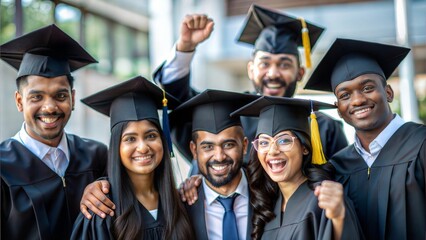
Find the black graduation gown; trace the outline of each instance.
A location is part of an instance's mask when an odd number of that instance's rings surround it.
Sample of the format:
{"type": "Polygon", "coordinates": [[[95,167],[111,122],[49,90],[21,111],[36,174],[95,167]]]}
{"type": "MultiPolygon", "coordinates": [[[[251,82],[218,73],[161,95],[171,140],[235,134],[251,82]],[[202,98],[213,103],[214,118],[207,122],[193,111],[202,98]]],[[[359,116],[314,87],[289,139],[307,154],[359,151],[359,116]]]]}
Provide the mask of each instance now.
{"type": "MultiPolygon", "coordinates": [[[[318,201],[312,190],[308,186],[306,181],[305,183],[301,184],[288,201],[285,212],[281,212],[282,200],[282,195],[280,193],[274,209],[276,217],[265,225],[264,232],[261,238],[266,240],[281,239],[285,240],[290,239],[296,240],[297,239],[303,240],[316,239],[324,240],[329,239],[333,239],[333,228],[331,220],[327,219],[323,210],[318,207],[318,201]]],[[[346,209],[342,239],[351,239],[358,240],[363,238],[355,212],[349,200],[345,200],[346,209]]]]}
{"type": "MultiPolygon", "coordinates": [[[[327,115],[316,111],[317,115],[317,119],[320,131],[321,140],[326,157],[329,158],[337,152],[347,146],[348,143],[340,121],[335,120],[327,115]]],[[[166,91],[178,99],[182,102],[186,101],[198,94],[199,93],[190,87],[190,76],[189,74],[169,84],[163,84],[166,91]]],[[[179,151],[188,159],[192,159],[192,155],[189,147],[192,131],[189,126],[184,126],[181,122],[176,128],[171,122],[171,134],[173,139],[176,144],[179,151]]],[[[244,132],[250,143],[254,140],[256,133],[258,122],[258,117],[248,117],[242,116],[241,119],[244,132]]],[[[162,69],[163,65],[154,73],[154,81],[161,83],[162,81],[162,69]]],[[[247,164],[249,160],[249,154],[244,155],[244,163],[247,164]]],[[[251,144],[249,144],[247,153],[250,154],[251,144]]]]}
{"type": "Polygon", "coordinates": [[[367,239],[413,239],[424,240],[426,228],[425,164],[426,158],[426,126],[409,122],[405,124],[396,131],[383,148],[369,171],[368,166],[352,144],[334,156],[330,162],[336,167],[337,175],[337,180],[343,184],[346,193],[353,202],[364,233],[367,239]]]}
{"type": "Polygon", "coordinates": [[[103,144],[91,140],[83,139],[71,134],[66,134],[70,153],[70,160],[63,179],[53,171],[36,156],[19,142],[13,139],[6,140],[0,144],[1,184],[1,239],[41,239],[45,240],[52,239],[68,239],[71,233],[73,223],[80,211],[80,200],[85,187],[90,183],[105,174],[107,158],[107,147],[103,144]]]}
{"type": "MultiPolygon", "coordinates": [[[[110,232],[111,227],[113,219],[113,217],[108,216],[104,219],[92,213],[92,219],[88,220],[81,212],[76,219],[72,233],[71,240],[110,240],[114,239],[110,232]]],[[[146,208],[141,204],[139,204],[139,209],[143,219],[144,219],[143,226],[144,227],[143,234],[143,240],[158,240],[163,239],[163,236],[165,228],[165,221],[162,209],[160,203],[156,221],[146,208]]]]}

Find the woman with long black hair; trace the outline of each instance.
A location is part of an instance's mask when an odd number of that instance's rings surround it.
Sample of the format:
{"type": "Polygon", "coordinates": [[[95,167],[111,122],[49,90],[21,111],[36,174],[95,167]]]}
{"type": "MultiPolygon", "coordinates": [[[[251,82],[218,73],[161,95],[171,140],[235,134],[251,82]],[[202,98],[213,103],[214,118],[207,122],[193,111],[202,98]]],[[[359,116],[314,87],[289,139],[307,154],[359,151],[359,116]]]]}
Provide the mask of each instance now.
{"type": "Polygon", "coordinates": [[[82,100],[86,104],[96,110],[111,117],[111,136],[108,159],[108,179],[111,185],[109,197],[116,204],[115,215],[102,218],[94,214],[90,220],[86,219],[81,212],[75,223],[71,239],[193,239],[193,232],[185,210],[176,191],[169,149],[165,134],[160,125],[157,109],[163,107],[163,100],[168,100],[168,106],[176,107],[178,102],[170,97],[164,98],[162,90],[152,83],[141,77],[137,77],[97,93],[82,100]]]}
{"type": "Polygon", "coordinates": [[[231,115],[259,116],[259,122],[248,166],[248,176],[250,188],[250,202],[253,206],[252,231],[252,239],[259,239],[363,239],[356,215],[350,202],[345,199],[342,185],[334,181],[334,169],[331,164],[327,164],[320,145],[319,133],[317,129],[311,132],[308,117],[312,109],[325,108],[333,108],[333,105],[312,101],[292,98],[262,97],[236,111],[231,115]],[[312,141],[310,136],[314,136],[312,141]]]}

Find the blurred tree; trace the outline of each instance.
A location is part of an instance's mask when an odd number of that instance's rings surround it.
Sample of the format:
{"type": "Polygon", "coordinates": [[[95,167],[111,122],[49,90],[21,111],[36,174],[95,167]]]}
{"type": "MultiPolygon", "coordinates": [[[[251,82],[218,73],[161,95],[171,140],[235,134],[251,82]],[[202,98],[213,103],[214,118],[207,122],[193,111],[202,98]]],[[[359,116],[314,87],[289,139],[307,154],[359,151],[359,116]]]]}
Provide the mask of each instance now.
{"type": "Polygon", "coordinates": [[[419,116],[420,120],[422,120],[425,125],[426,123],[426,97],[423,97],[423,99],[420,99],[418,103],[419,107],[419,116]]]}
{"type": "MultiPolygon", "coordinates": [[[[54,5],[52,1],[32,0],[25,0],[21,2],[23,7],[23,12],[24,34],[34,30],[45,26],[54,22],[53,11],[54,5]]],[[[15,38],[16,28],[14,23],[15,5],[15,0],[2,0],[0,5],[1,7],[0,14],[1,18],[0,27],[1,27],[0,34],[0,38],[1,44],[15,38]]]]}

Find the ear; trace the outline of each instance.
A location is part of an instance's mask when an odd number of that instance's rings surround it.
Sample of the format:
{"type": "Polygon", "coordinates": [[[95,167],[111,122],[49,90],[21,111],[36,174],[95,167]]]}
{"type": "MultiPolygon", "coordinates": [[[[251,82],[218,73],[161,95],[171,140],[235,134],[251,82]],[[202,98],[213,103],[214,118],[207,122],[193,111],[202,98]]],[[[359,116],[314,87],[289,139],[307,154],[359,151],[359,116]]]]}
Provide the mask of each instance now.
{"type": "Polygon", "coordinates": [[[303,153],[302,151],[303,155],[308,155],[309,154],[309,150],[305,147],[303,147],[303,153]]]}
{"type": "Polygon", "coordinates": [[[247,64],[247,73],[250,80],[254,80],[253,79],[254,73],[253,75],[254,64],[253,60],[250,60],[247,64]]]}
{"type": "Polygon", "coordinates": [[[192,140],[190,143],[190,149],[193,156],[194,157],[192,158],[197,160],[198,158],[196,148],[197,148],[196,146],[196,142],[195,144],[192,140]]]}
{"type": "Polygon", "coordinates": [[[23,112],[23,103],[22,105],[23,98],[21,94],[20,95],[19,91],[15,91],[15,101],[17,109],[19,112],[23,112]]]}
{"type": "Polygon", "coordinates": [[[340,118],[342,118],[342,115],[340,111],[339,110],[338,101],[335,101],[334,104],[337,108],[337,112],[340,118]]]}
{"type": "Polygon", "coordinates": [[[393,101],[394,97],[394,93],[392,87],[390,85],[386,85],[385,89],[386,93],[387,102],[391,103],[393,101]]]}
{"type": "Polygon", "coordinates": [[[247,154],[248,146],[249,142],[247,137],[244,137],[243,142],[243,151],[244,155],[247,154]]]}
{"type": "Polygon", "coordinates": [[[72,110],[74,110],[75,106],[75,91],[73,88],[71,92],[72,104],[72,110]]]}
{"type": "Polygon", "coordinates": [[[299,69],[297,75],[297,81],[301,81],[302,80],[305,73],[305,68],[303,67],[299,67],[299,69]]]}

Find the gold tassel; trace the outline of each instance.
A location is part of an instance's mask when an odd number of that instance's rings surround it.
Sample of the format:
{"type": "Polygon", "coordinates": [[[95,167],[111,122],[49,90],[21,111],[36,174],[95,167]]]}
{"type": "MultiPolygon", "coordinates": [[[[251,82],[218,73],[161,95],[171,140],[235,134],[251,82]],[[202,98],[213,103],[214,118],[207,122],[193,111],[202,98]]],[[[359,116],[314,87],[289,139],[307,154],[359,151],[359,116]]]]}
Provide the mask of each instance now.
{"type": "Polygon", "coordinates": [[[311,68],[311,59],[310,54],[311,56],[311,51],[309,35],[309,31],[306,24],[305,20],[303,18],[299,18],[300,22],[301,20],[302,28],[301,32],[302,34],[302,42],[304,50],[305,56],[305,64],[306,68],[311,68]]]}
{"type": "Polygon", "coordinates": [[[161,89],[163,93],[163,100],[162,98],[163,107],[166,107],[168,102],[167,98],[166,97],[166,93],[164,89],[161,89]]]}
{"type": "Polygon", "coordinates": [[[310,125],[311,129],[311,134],[312,154],[312,164],[321,165],[326,163],[326,159],[322,149],[322,145],[320,137],[319,129],[317,120],[314,111],[312,110],[310,115],[311,121],[310,125]]]}

